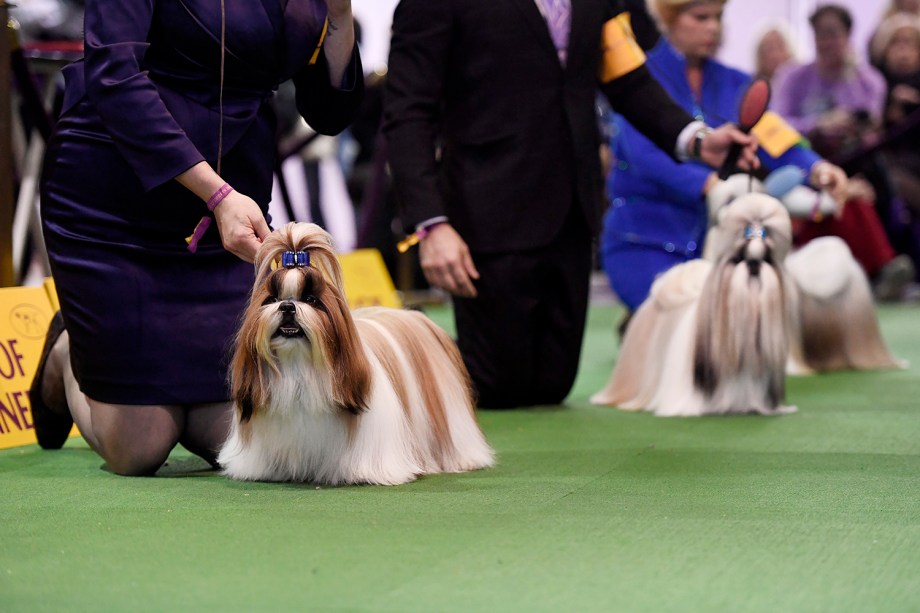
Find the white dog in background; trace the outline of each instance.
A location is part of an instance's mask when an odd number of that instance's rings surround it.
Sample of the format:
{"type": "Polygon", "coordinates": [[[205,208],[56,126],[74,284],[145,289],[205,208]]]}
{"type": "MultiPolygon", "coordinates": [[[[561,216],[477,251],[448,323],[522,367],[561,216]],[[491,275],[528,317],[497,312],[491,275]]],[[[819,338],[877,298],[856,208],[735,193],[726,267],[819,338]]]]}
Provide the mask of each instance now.
{"type": "Polygon", "coordinates": [[[624,337],[617,363],[607,386],[591,398],[592,403],[614,405],[627,410],[648,410],[663,416],[688,416],[742,412],[779,413],[795,409],[783,404],[785,367],[789,351],[789,282],[781,265],[791,245],[791,224],[788,214],[776,200],[764,194],[747,194],[736,199],[721,215],[719,235],[710,235],[717,258],[693,260],[668,269],[653,285],[648,299],[637,310],[624,337]]]}
{"type": "Polygon", "coordinates": [[[469,378],[453,339],[420,312],[373,307],[350,312],[342,288],[342,274],[328,234],[315,224],[291,223],[270,234],[257,254],[255,283],[237,340],[231,370],[231,386],[237,414],[218,459],[226,475],[239,480],[306,481],[330,484],[402,484],[428,473],[469,471],[494,465],[494,454],[477,423],[469,378]]]}
{"type": "Polygon", "coordinates": [[[727,180],[728,192],[712,209],[716,223],[708,234],[705,257],[673,267],[656,280],[647,299],[636,312],[624,338],[616,366],[606,387],[591,398],[592,403],[611,405],[627,410],[646,410],[662,416],[692,416],[733,413],[779,414],[796,410],[784,404],[786,375],[847,368],[870,369],[903,367],[886,348],[878,326],[868,280],[841,239],[833,237],[815,240],[791,256],[791,219],[782,202],[762,192],[762,185],[744,176],[727,180]]]}

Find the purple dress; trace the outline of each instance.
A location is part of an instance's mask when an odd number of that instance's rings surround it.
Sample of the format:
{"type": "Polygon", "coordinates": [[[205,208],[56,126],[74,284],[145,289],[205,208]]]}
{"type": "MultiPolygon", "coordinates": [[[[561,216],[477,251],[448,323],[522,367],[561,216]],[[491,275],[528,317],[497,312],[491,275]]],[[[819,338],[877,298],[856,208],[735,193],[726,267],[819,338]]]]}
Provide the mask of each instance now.
{"type": "MultiPolygon", "coordinates": [[[[203,159],[216,166],[218,150],[221,18],[219,2],[203,0],[87,0],[85,16],[85,59],[65,68],[66,88],[62,113],[48,146],[42,180],[41,203],[45,239],[71,347],[71,360],[83,393],[99,401],[123,404],[192,404],[227,400],[225,380],[228,352],[253,280],[253,267],[222,248],[216,226],[207,231],[193,255],[184,241],[207,210],[202,201],[172,179],[203,159]]],[[[267,213],[274,164],[275,118],[269,102],[278,83],[292,77],[297,87],[297,106],[309,124],[320,133],[334,134],[344,129],[354,115],[364,87],[356,50],[341,90],[330,86],[324,55],[317,52],[325,19],[325,3],[319,0],[301,0],[282,8],[282,0],[226,2],[226,38],[221,176],[238,191],[253,198],[267,213]]]]}

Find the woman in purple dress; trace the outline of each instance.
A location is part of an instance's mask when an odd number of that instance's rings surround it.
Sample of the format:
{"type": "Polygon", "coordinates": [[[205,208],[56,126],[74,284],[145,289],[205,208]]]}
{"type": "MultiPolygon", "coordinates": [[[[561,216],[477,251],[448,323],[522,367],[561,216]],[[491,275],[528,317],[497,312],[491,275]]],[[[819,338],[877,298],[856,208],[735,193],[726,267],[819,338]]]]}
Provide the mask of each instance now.
{"type": "Polygon", "coordinates": [[[276,122],[269,102],[278,84],[292,78],[296,86],[298,110],[316,131],[332,135],[347,127],[360,101],[364,84],[354,36],[351,0],[256,0],[230,3],[223,0],[87,0],[85,14],[85,59],[65,68],[66,88],[62,112],[47,151],[41,194],[44,234],[62,311],[52,324],[30,397],[38,442],[46,449],[61,448],[74,420],[87,441],[116,473],[127,475],[151,474],[159,468],[177,443],[212,462],[228,428],[230,403],[225,383],[226,355],[253,280],[251,261],[270,226],[266,216],[271,191],[276,122]]]}

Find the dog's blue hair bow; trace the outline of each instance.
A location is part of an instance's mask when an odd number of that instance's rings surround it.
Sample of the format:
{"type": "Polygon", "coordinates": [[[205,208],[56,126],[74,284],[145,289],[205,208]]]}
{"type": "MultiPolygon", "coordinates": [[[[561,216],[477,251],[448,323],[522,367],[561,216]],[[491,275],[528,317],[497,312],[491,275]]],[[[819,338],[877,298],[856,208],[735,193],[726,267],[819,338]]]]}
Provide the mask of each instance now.
{"type": "Polygon", "coordinates": [[[745,228],[744,233],[744,238],[748,240],[755,238],[765,239],[769,233],[765,227],[757,225],[750,225],[745,228]]]}
{"type": "Polygon", "coordinates": [[[293,268],[306,267],[310,266],[310,256],[308,251],[284,251],[281,255],[281,265],[285,268],[293,268]]]}

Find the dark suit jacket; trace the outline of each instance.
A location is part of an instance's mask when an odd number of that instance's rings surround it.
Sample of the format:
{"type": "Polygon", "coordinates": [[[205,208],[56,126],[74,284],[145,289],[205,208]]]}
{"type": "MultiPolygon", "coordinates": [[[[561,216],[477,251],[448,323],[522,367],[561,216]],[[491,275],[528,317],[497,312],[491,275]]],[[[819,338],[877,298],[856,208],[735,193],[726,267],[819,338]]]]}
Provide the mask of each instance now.
{"type": "MultiPolygon", "coordinates": [[[[407,228],[432,217],[445,214],[475,252],[495,252],[534,248],[547,244],[556,236],[573,204],[579,206],[593,231],[598,229],[602,197],[596,100],[602,31],[605,22],[619,12],[619,5],[606,0],[574,0],[567,66],[561,66],[545,22],[533,0],[402,0],[395,12],[388,74],[384,102],[384,123],[395,186],[407,228]]],[[[613,105],[669,152],[674,148],[678,132],[692,119],[663,93],[643,66],[603,87],[613,105]]]]}

